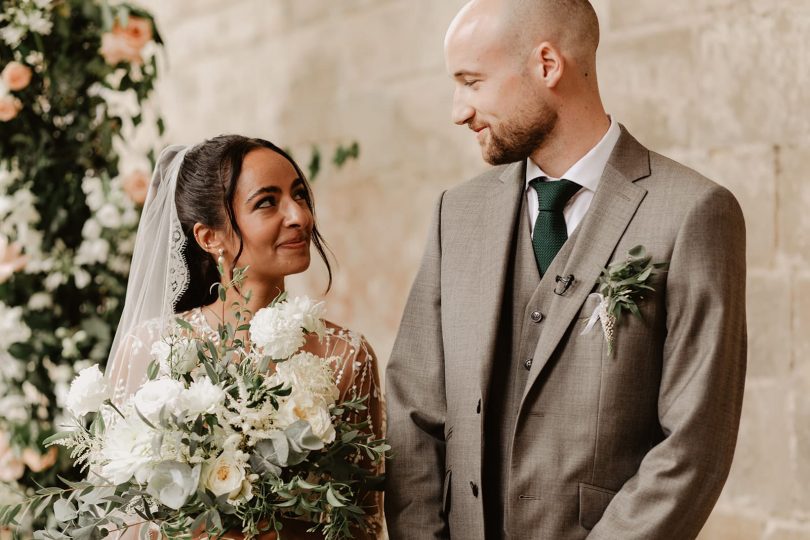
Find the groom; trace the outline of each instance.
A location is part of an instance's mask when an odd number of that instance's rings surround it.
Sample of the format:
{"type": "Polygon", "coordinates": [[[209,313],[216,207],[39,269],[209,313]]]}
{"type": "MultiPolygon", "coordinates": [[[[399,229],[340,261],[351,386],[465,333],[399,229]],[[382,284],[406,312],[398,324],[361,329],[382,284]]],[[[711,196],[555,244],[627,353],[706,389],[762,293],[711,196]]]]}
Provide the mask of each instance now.
{"type": "Polygon", "coordinates": [[[744,221],[732,194],[691,170],[645,148],[603,110],[596,79],[597,17],[587,0],[473,0],[461,10],[446,34],[446,64],[455,84],[452,118],[475,132],[485,161],[497,167],[441,195],[424,257],[409,298],[387,371],[388,435],[395,454],[389,463],[386,510],[391,539],[683,540],[696,537],[722,490],[734,453],[743,393],[746,359],[744,221]],[[601,303],[593,296],[602,267],[625,259],[636,245],[642,245],[655,262],[670,266],[644,282],[653,288],[636,301],[640,317],[627,312],[614,324],[611,354],[600,323],[586,334],[582,328],[601,303]]]}

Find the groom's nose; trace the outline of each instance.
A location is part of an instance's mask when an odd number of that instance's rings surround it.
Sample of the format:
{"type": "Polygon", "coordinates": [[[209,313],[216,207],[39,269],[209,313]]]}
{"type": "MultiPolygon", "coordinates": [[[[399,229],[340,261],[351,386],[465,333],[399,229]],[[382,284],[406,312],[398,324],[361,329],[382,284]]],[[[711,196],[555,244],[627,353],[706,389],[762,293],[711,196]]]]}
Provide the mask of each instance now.
{"type": "Polygon", "coordinates": [[[474,109],[463,100],[459,95],[460,92],[458,90],[454,93],[452,111],[452,121],[458,125],[463,125],[470,122],[475,113],[474,109]]]}

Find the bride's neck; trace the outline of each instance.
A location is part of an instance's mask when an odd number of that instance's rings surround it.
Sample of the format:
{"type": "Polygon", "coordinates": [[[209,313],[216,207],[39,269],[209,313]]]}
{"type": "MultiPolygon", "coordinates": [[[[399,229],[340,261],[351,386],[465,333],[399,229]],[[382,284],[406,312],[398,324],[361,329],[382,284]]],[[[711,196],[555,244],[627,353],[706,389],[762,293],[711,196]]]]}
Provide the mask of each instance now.
{"type": "Polygon", "coordinates": [[[278,296],[285,291],[285,287],[283,279],[281,281],[270,283],[271,282],[258,283],[247,281],[241,286],[239,291],[231,287],[226,290],[225,302],[218,298],[211,310],[221,317],[224,315],[225,322],[233,322],[234,316],[232,306],[236,303],[241,305],[252,313],[256,313],[259,310],[267,306],[278,296]],[[245,303],[244,296],[250,293],[250,299],[245,303]]]}

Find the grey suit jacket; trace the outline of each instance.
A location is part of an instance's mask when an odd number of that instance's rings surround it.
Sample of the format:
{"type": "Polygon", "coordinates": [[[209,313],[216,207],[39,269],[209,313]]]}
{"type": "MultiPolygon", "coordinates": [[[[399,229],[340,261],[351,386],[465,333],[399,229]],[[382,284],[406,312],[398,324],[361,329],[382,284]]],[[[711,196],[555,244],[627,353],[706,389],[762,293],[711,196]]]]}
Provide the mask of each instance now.
{"type": "MultiPolygon", "coordinates": [[[[622,135],[610,159],[588,213],[540,283],[534,309],[544,314],[511,441],[510,474],[504,493],[507,536],[513,539],[687,539],[696,537],[714,505],[727,476],[736,442],[746,366],[745,277],[745,233],[742,212],[731,193],[691,170],[644,148],[622,128],[622,135]],[[624,317],[617,327],[615,352],[609,357],[601,330],[580,336],[583,323],[596,306],[589,298],[602,268],[639,243],[645,246],[655,262],[670,262],[670,270],[654,279],[655,291],[639,304],[644,318],[624,317]],[[553,294],[555,275],[575,275],[574,284],[562,295],[553,294]]],[[[394,456],[387,464],[386,512],[391,540],[440,538],[483,539],[485,518],[482,501],[483,407],[500,396],[488,395],[514,216],[525,186],[520,163],[496,168],[441,195],[422,263],[411,292],[387,371],[388,433],[394,456]]]]}

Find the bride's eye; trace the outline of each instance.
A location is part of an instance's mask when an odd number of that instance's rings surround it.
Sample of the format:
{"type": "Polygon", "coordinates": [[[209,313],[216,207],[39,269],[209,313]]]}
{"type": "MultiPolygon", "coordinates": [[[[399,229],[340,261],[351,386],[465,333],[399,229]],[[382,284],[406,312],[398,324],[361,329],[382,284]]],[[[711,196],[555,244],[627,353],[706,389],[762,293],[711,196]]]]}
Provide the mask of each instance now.
{"type": "Polygon", "coordinates": [[[299,189],[301,190],[296,190],[293,194],[294,201],[295,200],[306,200],[307,196],[306,191],[305,189],[299,189]]]}
{"type": "Polygon", "coordinates": [[[256,209],[263,208],[267,208],[271,207],[276,206],[276,201],[275,197],[265,197],[258,202],[255,207],[256,209]]]}

